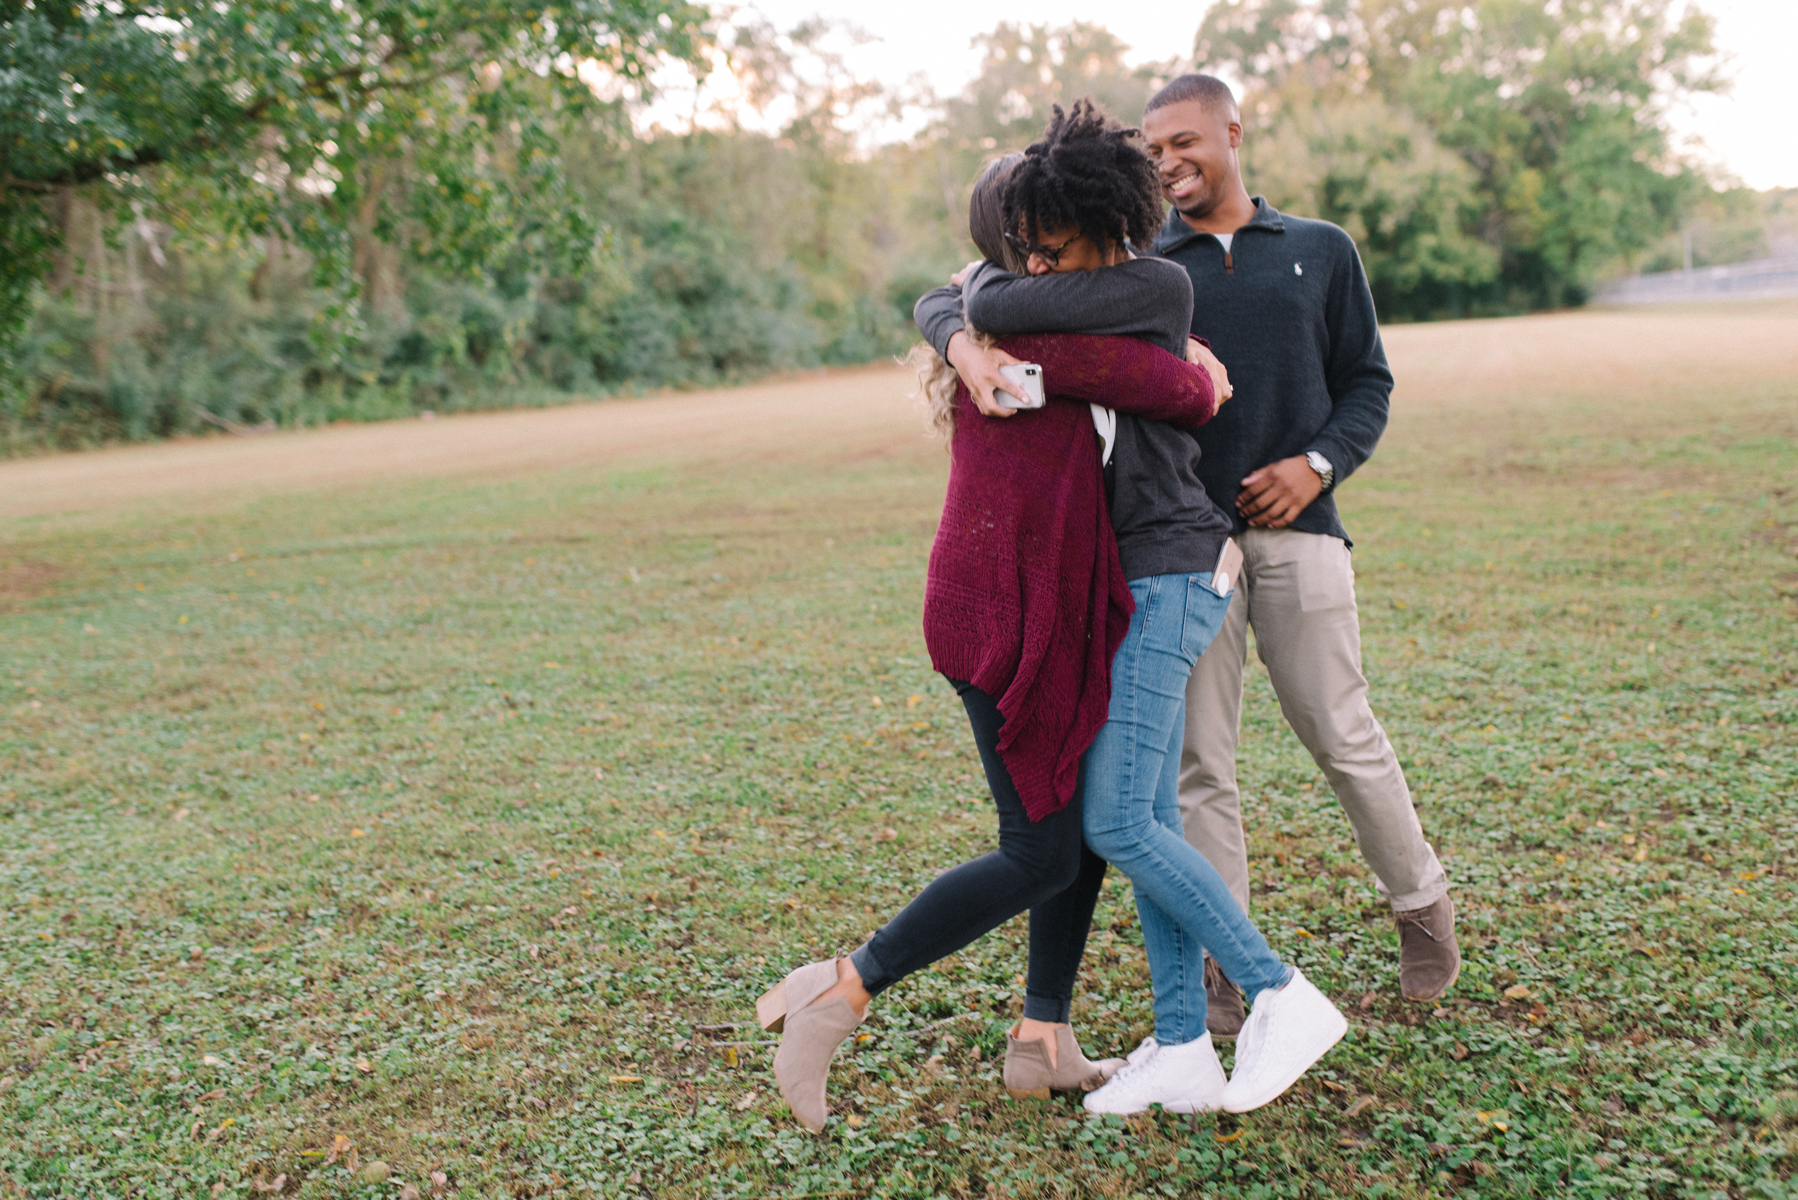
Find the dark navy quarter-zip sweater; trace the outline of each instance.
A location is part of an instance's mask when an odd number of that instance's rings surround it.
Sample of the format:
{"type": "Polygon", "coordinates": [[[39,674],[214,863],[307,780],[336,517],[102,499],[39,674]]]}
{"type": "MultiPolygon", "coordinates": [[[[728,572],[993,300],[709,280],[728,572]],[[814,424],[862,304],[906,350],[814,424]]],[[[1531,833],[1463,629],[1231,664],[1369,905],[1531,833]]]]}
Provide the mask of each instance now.
{"type": "MultiPolygon", "coordinates": [[[[1316,450],[1332,464],[1337,486],[1371,456],[1387,423],[1393,379],[1384,354],[1370,291],[1354,242],[1344,230],[1326,221],[1284,216],[1257,195],[1255,218],[1235,232],[1229,253],[1213,234],[1194,232],[1175,211],[1155,239],[1155,252],[1187,269],[1194,289],[1193,334],[1205,337],[1228,370],[1234,394],[1211,421],[1193,433],[1203,451],[1197,469],[1210,498],[1234,520],[1237,532],[1247,527],[1234,509],[1243,478],[1261,466],[1316,450]]],[[[1331,492],[1325,492],[1296,518],[1290,528],[1348,539],[1331,492]]]]}

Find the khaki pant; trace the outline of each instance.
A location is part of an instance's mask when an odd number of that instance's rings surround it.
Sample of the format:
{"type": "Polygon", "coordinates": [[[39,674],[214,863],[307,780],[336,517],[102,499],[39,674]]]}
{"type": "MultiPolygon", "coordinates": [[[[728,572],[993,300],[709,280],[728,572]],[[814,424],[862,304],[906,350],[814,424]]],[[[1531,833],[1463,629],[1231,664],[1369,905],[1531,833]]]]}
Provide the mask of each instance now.
{"type": "Polygon", "coordinates": [[[1242,576],[1222,629],[1198,662],[1189,680],[1179,787],[1182,819],[1187,840],[1213,863],[1246,911],[1249,898],[1248,867],[1234,757],[1239,738],[1248,627],[1254,628],[1258,655],[1267,669],[1285,718],[1323,771],[1354,830],[1358,848],[1376,876],[1379,890],[1399,912],[1426,907],[1448,894],[1446,874],[1423,833],[1393,747],[1370,709],[1363,672],[1350,552],[1340,538],[1294,531],[1250,528],[1237,538],[1244,557],[1242,576]]]}

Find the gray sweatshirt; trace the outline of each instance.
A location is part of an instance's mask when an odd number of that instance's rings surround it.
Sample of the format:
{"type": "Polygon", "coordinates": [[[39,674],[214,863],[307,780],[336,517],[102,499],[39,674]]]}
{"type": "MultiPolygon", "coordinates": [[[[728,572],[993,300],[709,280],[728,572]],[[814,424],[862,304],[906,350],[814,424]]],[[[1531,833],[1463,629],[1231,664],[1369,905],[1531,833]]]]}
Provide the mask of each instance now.
{"type": "MultiPolygon", "coordinates": [[[[1073,333],[1133,336],[1183,358],[1191,325],[1192,289],[1186,270],[1164,259],[1138,258],[1111,268],[1036,276],[1017,276],[987,262],[968,278],[965,289],[944,286],[923,296],[913,314],[926,340],[944,357],[952,335],[969,325],[995,336],[1035,333],[1073,333]]],[[[1199,475],[1200,450],[1192,434],[1164,423],[1118,412],[1116,440],[1105,480],[1112,522],[1126,579],[1206,572],[1214,567],[1233,522],[1208,498],[1199,475]]],[[[1053,379],[1044,384],[1053,393],[1053,379]]]]}

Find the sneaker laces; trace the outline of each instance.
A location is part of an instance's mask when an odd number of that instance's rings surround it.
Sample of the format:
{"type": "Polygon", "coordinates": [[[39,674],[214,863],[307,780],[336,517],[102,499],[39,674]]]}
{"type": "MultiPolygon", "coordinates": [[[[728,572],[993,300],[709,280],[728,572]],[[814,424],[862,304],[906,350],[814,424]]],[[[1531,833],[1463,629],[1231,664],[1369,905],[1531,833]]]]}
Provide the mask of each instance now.
{"type": "Polygon", "coordinates": [[[1125,1064],[1115,1073],[1109,1082],[1114,1083],[1133,1075],[1147,1070],[1154,1062],[1157,1056],[1154,1052],[1160,1048],[1152,1037],[1144,1040],[1142,1044],[1126,1058],[1125,1064]]]}
{"type": "Polygon", "coordinates": [[[1259,1054],[1271,1015],[1271,1009],[1276,989],[1267,989],[1258,996],[1255,1005],[1250,1011],[1238,1036],[1235,1059],[1236,1069],[1240,1070],[1243,1064],[1254,1060],[1259,1054]]]}

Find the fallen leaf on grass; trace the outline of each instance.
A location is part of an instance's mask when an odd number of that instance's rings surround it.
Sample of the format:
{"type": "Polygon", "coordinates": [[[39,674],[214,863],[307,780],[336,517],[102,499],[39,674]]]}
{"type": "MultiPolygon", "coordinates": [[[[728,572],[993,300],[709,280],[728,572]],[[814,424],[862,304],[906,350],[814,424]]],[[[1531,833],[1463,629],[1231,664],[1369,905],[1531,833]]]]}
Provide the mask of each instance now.
{"type": "Polygon", "coordinates": [[[407,1183],[402,1186],[399,1195],[399,1200],[421,1200],[420,1193],[414,1185],[407,1183]]]}
{"type": "Polygon", "coordinates": [[[203,1066],[218,1066],[223,1065],[222,1060],[215,1056],[211,1055],[203,1055],[201,1062],[203,1066]]]}
{"type": "Polygon", "coordinates": [[[287,1176],[283,1173],[278,1175],[270,1182],[253,1181],[251,1185],[252,1189],[264,1193],[278,1193],[284,1190],[287,1176]]]}
{"type": "Polygon", "coordinates": [[[1505,997],[1515,1000],[1525,999],[1532,995],[1531,989],[1527,985],[1517,984],[1505,989],[1503,993],[1505,997]]]}
{"type": "Polygon", "coordinates": [[[609,1077],[609,1081],[613,1083],[635,1083],[642,1082],[642,1077],[625,1075],[609,1077]]]}
{"type": "Polygon", "coordinates": [[[1375,1098],[1370,1095],[1364,1095],[1353,1103],[1344,1113],[1344,1118],[1353,1118],[1376,1104],[1375,1098]]]}
{"type": "Polygon", "coordinates": [[[372,1063],[366,1059],[362,1059],[357,1061],[355,1065],[357,1070],[365,1074],[372,1074],[375,1069],[372,1063]]]}
{"type": "Polygon", "coordinates": [[[1322,1086],[1329,1090],[1340,1093],[1352,1094],[1354,1090],[1352,1087],[1330,1080],[1321,1080],[1322,1086]]]}
{"type": "Polygon", "coordinates": [[[1357,1006],[1361,1011],[1365,1012],[1371,1009],[1377,1000],[1377,993],[1370,990],[1364,994],[1359,1001],[1357,1006]]]}
{"type": "Polygon", "coordinates": [[[332,1146],[326,1155],[324,1165],[332,1165],[345,1155],[353,1151],[353,1144],[347,1136],[339,1134],[334,1136],[332,1146]]]}
{"type": "Polygon", "coordinates": [[[1466,1059],[1470,1053],[1469,1049],[1463,1044],[1457,1041],[1450,1052],[1451,1059],[1458,1062],[1466,1059]]]}
{"type": "Polygon", "coordinates": [[[218,1088],[196,1097],[196,1103],[207,1103],[221,1098],[225,1096],[226,1092],[225,1088],[218,1088]]]}
{"type": "Polygon", "coordinates": [[[1240,1128],[1235,1131],[1227,1135],[1219,1134],[1214,1134],[1215,1141],[1220,1144],[1230,1144],[1242,1137],[1246,1130],[1240,1128]]]}
{"type": "Polygon", "coordinates": [[[447,1187],[448,1179],[446,1173],[439,1171],[433,1171],[430,1175],[433,1191],[439,1191],[447,1187]]]}
{"type": "Polygon", "coordinates": [[[876,842],[890,842],[895,841],[898,836],[896,830],[890,827],[886,827],[878,831],[875,836],[876,842]]]}
{"type": "Polygon", "coordinates": [[[751,1091],[738,1100],[733,1106],[736,1111],[743,1111],[750,1107],[758,1097],[758,1092],[751,1091]]]}

